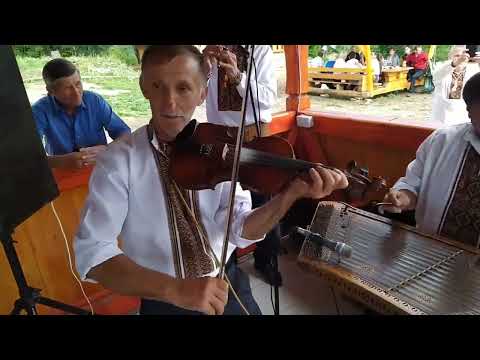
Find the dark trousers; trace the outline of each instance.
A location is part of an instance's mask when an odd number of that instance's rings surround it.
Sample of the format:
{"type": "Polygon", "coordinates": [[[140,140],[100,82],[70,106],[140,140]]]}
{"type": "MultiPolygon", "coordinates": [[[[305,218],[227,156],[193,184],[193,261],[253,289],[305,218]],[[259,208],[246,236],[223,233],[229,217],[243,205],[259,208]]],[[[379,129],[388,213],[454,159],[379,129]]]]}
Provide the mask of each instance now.
{"type": "MultiPolygon", "coordinates": [[[[232,285],[243,304],[251,315],[262,315],[262,314],[258,305],[253,297],[248,276],[238,267],[233,259],[235,256],[233,253],[226,266],[226,273],[232,285]]],[[[145,299],[141,299],[140,315],[203,315],[202,313],[181,308],[168,303],[145,299]]],[[[246,315],[231,291],[230,289],[227,303],[224,310],[224,315],[246,315]]]]}
{"type": "Polygon", "coordinates": [[[411,82],[410,86],[410,90],[413,90],[415,86],[415,82],[420,78],[425,75],[426,71],[427,70],[416,70],[412,72],[410,76],[410,82],[411,82]]]}
{"type": "MultiPolygon", "coordinates": [[[[278,255],[280,252],[280,240],[281,236],[280,229],[280,225],[276,225],[266,236],[264,240],[256,243],[256,248],[254,252],[254,259],[256,267],[261,268],[265,267],[267,264],[271,264],[273,257],[278,255]]],[[[266,203],[268,199],[263,195],[251,192],[252,200],[252,208],[257,208],[266,203]]]]}

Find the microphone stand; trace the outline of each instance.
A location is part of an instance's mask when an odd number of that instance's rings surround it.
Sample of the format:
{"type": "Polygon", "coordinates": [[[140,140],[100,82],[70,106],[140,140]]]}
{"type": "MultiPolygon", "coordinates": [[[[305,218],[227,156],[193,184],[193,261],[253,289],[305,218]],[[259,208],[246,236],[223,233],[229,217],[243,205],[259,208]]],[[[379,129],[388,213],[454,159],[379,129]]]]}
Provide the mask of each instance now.
{"type": "Polygon", "coordinates": [[[2,244],[17,285],[20,298],[15,301],[13,310],[11,311],[10,315],[19,315],[23,309],[28,315],[37,315],[38,313],[36,306],[37,303],[66,312],[79,315],[91,315],[91,312],[83,309],[59,302],[55,300],[44,297],[40,295],[41,290],[29,286],[27,282],[14,246],[14,241],[11,236],[12,231],[0,221],[0,240],[2,244]]]}

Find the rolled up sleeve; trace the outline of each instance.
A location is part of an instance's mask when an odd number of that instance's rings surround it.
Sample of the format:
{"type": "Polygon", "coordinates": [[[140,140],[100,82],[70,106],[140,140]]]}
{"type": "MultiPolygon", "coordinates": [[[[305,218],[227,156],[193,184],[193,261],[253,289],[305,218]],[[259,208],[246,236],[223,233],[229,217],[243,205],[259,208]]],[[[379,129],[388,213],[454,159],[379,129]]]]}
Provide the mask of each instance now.
{"type": "MultiPolygon", "coordinates": [[[[252,240],[244,238],[241,235],[243,231],[243,227],[246,219],[252,211],[252,204],[250,192],[247,190],[243,190],[240,185],[237,184],[235,195],[235,203],[233,212],[230,236],[230,243],[240,248],[245,248],[256,242],[263,240],[265,236],[258,239],[252,240]]],[[[215,218],[215,222],[220,226],[225,226],[228,215],[228,207],[230,192],[230,183],[223,183],[222,194],[219,208],[216,213],[215,218]]]]}
{"type": "Polygon", "coordinates": [[[118,244],[118,237],[120,233],[128,211],[128,179],[126,167],[111,166],[115,163],[111,161],[102,161],[109,155],[107,150],[99,159],[91,176],[89,186],[89,194],[82,212],[80,225],[74,240],[74,248],[77,271],[83,281],[97,282],[87,278],[88,272],[94,267],[114,257],[123,253],[118,244]]]}

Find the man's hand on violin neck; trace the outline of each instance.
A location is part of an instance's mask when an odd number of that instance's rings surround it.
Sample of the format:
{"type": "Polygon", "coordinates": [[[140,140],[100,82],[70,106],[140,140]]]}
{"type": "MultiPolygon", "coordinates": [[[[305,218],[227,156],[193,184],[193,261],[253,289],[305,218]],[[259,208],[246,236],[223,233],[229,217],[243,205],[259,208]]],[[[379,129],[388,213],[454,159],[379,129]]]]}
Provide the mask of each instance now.
{"type": "Polygon", "coordinates": [[[286,192],[291,195],[296,200],[303,198],[321,199],[329,195],[334,191],[338,189],[345,189],[348,185],[348,181],[346,177],[343,173],[337,171],[320,168],[309,170],[310,182],[305,181],[298,177],[291,183],[286,192]]]}
{"type": "Polygon", "coordinates": [[[186,309],[201,312],[210,315],[222,315],[228,300],[228,285],[224,280],[210,277],[205,277],[203,278],[177,280],[173,297],[173,304],[186,309]]]}

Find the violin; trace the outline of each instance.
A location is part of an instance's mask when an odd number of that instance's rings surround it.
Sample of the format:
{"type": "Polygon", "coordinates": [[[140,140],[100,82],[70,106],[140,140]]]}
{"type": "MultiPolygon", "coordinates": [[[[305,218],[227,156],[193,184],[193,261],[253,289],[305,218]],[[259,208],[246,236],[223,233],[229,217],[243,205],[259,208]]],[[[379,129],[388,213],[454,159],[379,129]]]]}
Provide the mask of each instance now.
{"type": "MultiPolygon", "coordinates": [[[[350,162],[348,168],[344,171],[318,163],[296,159],[291,144],[286,140],[278,136],[258,137],[242,145],[240,160],[239,181],[242,186],[250,190],[267,195],[273,195],[278,193],[296,177],[301,175],[307,182],[310,178],[305,172],[312,168],[320,167],[339,172],[343,172],[349,181],[349,187],[345,190],[355,198],[363,196],[371,189],[375,189],[381,186],[384,180],[380,178],[370,180],[365,170],[357,167],[355,162],[350,162]]],[[[214,189],[218,183],[231,180],[231,175],[235,152],[235,145],[238,128],[208,123],[198,123],[193,119],[176,137],[170,157],[170,174],[179,186],[191,190],[214,189]]]]}

